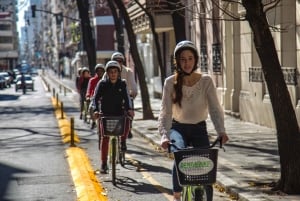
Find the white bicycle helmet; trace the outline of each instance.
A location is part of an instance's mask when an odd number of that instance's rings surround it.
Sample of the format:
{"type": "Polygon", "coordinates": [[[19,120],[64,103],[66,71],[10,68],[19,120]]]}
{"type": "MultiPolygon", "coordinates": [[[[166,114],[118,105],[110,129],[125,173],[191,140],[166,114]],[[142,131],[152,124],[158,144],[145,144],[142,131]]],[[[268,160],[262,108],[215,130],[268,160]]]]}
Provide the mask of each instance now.
{"type": "Polygon", "coordinates": [[[98,69],[102,68],[105,72],[105,66],[102,64],[96,64],[95,69],[95,73],[98,69]]]}
{"type": "Polygon", "coordinates": [[[112,54],[111,59],[112,60],[120,60],[124,61],[124,55],[120,52],[116,52],[112,54]]]}
{"type": "Polygon", "coordinates": [[[90,71],[88,67],[82,67],[81,73],[82,72],[83,73],[87,71],[87,72],[91,72],[90,71]]]}
{"type": "Polygon", "coordinates": [[[190,73],[187,73],[182,71],[181,67],[176,65],[176,70],[179,71],[184,72],[182,73],[186,75],[189,75],[197,69],[197,64],[199,59],[198,52],[197,48],[196,47],[193,42],[186,40],[179,42],[176,46],[174,50],[174,58],[176,59],[176,63],[179,58],[179,54],[184,50],[192,50],[190,51],[194,52],[195,60],[195,65],[193,69],[190,73]]]}
{"type": "Polygon", "coordinates": [[[116,61],[111,61],[113,60],[109,61],[106,63],[105,70],[107,72],[109,68],[118,68],[119,72],[121,71],[121,68],[118,62],[116,61]]]}
{"type": "Polygon", "coordinates": [[[193,42],[186,40],[179,42],[176,46],[174,50],[174,57],[175,59],[178,55],[178,53],[185,49],[189,49],[193,50],[198,56],[198,52],[196,47],[193,42]]]}

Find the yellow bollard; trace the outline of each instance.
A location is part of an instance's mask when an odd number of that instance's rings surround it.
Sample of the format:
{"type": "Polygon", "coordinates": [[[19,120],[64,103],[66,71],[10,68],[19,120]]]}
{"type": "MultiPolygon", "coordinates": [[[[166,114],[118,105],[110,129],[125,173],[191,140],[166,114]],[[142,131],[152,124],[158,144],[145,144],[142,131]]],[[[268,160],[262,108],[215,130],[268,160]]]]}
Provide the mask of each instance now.
{"type": "Polygon", "coordinates": [[[71,117],[70,122],[70,132],[71,130],[70,135],[71,133],[70,147],[76,147],[74,137],[74,117],[71,117]]]}
{"type": "Polygon", "coordinates": [[[64,119],[64,115],[63,106],[63,102],[61,102],[61,119],[64,119]]]}

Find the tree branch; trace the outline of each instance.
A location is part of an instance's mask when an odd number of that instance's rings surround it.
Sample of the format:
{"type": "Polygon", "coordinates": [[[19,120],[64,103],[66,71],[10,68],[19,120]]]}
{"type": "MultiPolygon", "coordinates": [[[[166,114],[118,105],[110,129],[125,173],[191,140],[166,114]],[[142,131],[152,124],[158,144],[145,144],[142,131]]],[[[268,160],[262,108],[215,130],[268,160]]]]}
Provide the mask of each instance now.
{"type": "Polygon", "coordinates": [[[265,4],[262,5],[264,5],[264,9],[265,13],[274,8],[282,1],[280,0],[272,0],[274,1],[271,0],[271,1],[265,4]]]}

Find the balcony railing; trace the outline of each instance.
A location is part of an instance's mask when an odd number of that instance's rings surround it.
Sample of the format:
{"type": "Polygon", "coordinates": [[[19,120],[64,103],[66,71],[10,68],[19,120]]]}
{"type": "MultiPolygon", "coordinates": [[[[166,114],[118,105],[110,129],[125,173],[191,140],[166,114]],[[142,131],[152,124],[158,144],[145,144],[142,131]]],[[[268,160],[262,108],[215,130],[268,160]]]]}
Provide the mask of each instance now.
{"type": "Polygon", "coordinates": [[[250,67],[249,70],[249,82],[263,82],[264,80],[262,71],[261,67],[250,67]]]}
{"type": "Polygon", "coordinates": [[[293,67],[282,67],[282,68],[284,79],[287,85],[297,85],[297,69],[293,67]]]}
{"type": "MultiPolygon", "coordinates": [[[[293,67],[282,67],[282,71],[283,73],[284,79],[287,85],[297,85],[297,69],[293,67]]],[[[249,70],[249,82],[264,82],[264,78],[263,73],[261,67],[250,67],[249,70]]]]}

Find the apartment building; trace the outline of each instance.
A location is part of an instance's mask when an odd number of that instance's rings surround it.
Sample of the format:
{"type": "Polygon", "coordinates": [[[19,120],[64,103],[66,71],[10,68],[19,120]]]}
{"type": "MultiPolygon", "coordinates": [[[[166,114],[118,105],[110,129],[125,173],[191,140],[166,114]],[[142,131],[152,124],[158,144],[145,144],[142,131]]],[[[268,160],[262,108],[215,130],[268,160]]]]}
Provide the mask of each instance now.
{"type": "Polygon", "coordinates": [[[18,57],[18,43],[16,23],[17,19],[18,19],[16,15],[17,11],[16,7],[17,1],[15,0],[0,0],[0,71],[5,71],[12,70],[15,66],[16,68],[18,57]]]}
{"type": "MultiPolygon", "coordinates": [[[[199,49],[200,59],[199,67],[203,73],[209,73],[213,78],[218,91],[219,98],[227,113],[238,117],[243,120],[271,127],[275,127],[272,108],[266,84],[262,73],[261,64],[253,44],[253,35],[247,21],[240,21],[232,20],[221,11],[220,7],[226,8],[228,12],[235,16],[243,16],[246,10],[240,5],[234,2],[212,1],[182,0],[176,4],[181,10],[183,6],[185,10],[185,27],[187,39],[194,41],[199,49]]],[[[300,40],[300,15],[298,11],[300,8],[300,2],[290,0],[286,1],[282,1],[274,8],[267,13],[268,20],[270,25],[282,31],[272,31],[282,69],[299,122],[300,122],[300,90],[299,86],[300,40]]],[[[141,52],[146,52],[147,57],[144,57],[145,70],[149,78],[158,76],[155,62],[155,51],[148,50],[154,50],[152,34],[150,30],[149,21],[144,13],[134,1],[130,1],[128,7],[128,11],[134,26],[140,45],[141,52]]],[[[167,25],[168,17],[172,11],[167,9],[167,1],[148,0],[138,1],[155,16],[157,25],[156,29],[159,35],[164,59],[165,58],[164,64],[167,69],[171,69],[170,56],[175,45],[174,34],[174,30],[167,25]],[[158,27],[160,23],[164,23],[162,29],[158,27]],[[165,18],[160,16],[165,14],[165,18]]],[[[266,0],[261,2],[268,5],[271,1],[266,0]]]]}

